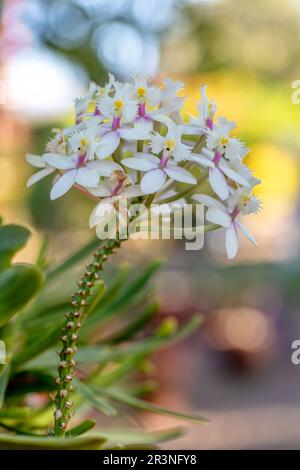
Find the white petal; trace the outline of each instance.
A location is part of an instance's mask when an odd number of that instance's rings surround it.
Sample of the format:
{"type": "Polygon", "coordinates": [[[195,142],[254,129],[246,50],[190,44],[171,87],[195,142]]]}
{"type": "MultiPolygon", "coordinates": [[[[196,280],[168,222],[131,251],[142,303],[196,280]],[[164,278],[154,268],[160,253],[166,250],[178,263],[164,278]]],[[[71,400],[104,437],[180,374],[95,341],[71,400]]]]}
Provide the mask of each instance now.
{"type": "Polygon", "coordinates": [[[150,194],[156,192],[161,189],[166,179],[166,175],[163,171],[159,169],[155,169],[148,172],[144,175],[141,181],[141,188],[144,194],[150,194]]]}
{"type": "Polygon", "coordinates": [[[110,190],[105,183],[101,182],[100,182],[95,189],[91,189],[90,192],[93,195],[99,197],[107,197],[111,195],[111,191],[110,190]]]}
{"type": "Polygon", "coordinates": [[[226,209],[224,205],[219,201],[210,196],[203,194],[197,194],[190,197],[195,201],[205,205],[206,207],[213,208],[218,208],[221,210],[226,212],[226,209]]]}
{"type": "Polygon", "coordinates": [[[123,195],[127,196],[129,198],[141,196],[144,194],[139,185],[134,185],[126,187],[123,191],[123,195]]]}
{"type": "Polygon", "coordinates": [[[95,152],[97,156],[101,159],[103,159],[107,157],[112,155],[112,153],[116,150],[118,146],[120,141],[120,137],[118,133],[114,131],[106,134],[100,139],[99,144],[96,148],[95,152]]]}
{"type": "Polygon", "coordinates": [[[144,130],[138,127],[139,128],[121,128],[119,131],[120,136],[122,139],[131,140],[143,140],[149,138],[149,133],[144,130]]]}
{"type": "Polygon", "coordinates": [[[226,231],[226,250],[228,259],[232,259],[236,256],[238,249],[238,242],[236,230],[235,226],[232,222],[230,226],[226,231]]]}
{"type": "Polygon", "coordinates": [[[54,200],[60,197],[64,194],[72,187],[75,182],[77,171],[76,169],[72,169],[74,170],[67,171],[62,175],[54,185],[50,193],[50,199],[54,200]]]}
{"type": "Polygon", "coordinates": [[[206,220],[207,220],[212,223],[228,228],[231,224],[232,222],[231,217],[227,213],[222,210],[218,208],[209,208],[207,211],[206,216],[206,220]]]}
{"type": "Polygon", "coordinates": [[[213,162],[207,158],[203,156],[202,157],[194,154],[192,154],[190,158],[190,160],[195,162],[206,167],[209,167],[214,168],[215,166],[213,162]]]}
{"type": "Polygon", "coordinates": [[[95,161],[88,162],[86,166],[87,168],[94,169],[98,171],[99,175],[106,177],[110,176],[110,174],[114,171],[123,171],[121,165],[109,160],[93,160],[95,161]]]}
{"type": "Polygon", "coordinates": [[[26,186],[29,187],[30,187],[35,183],[39,181],[50,174],[54,171],[55,171],[53,168],[49,167],[47,167],[33,174],[27,181],[26,186]]]}
{"type": "Polygon", "coordinates": [[[257,242],[255,238],[244,224],[237,220],[236,219],[235,223],[241,230],[246,237],[256,246],[257,246],[257,242]]]}
{"type": "Polygon", "coordinates": [[[99,182],[100,176],[98,171],[94,169],[91,169],[84,167],[78,169],[76,177],[76,183],[84,187],[95,188],[96,188],[99,182]]]}
{"type": "Polygon", "coordinates": [[[168,164],[165,170],[166,174],[171,178],[176,181],[177,181],[189,184],[194,184],[198,183],[194,175],[185,169],[173,164],[168,164]]]}
{"type": "Polygon", "coordinates": [[[153,129],[153,120],[148,118],[149,119],[141,117],[140,117],[135,120],[135,125],[134,125],[136,129],[144,133],[145,133],[149,134],[153,129]]]}
{"type": "Polygon", "coordinates": [[[37,168],[44,168],[45,166],[45,162],[43,158],[41,156],[32,154],[26,154],[25,157],[28,163],[37,168]]]}
{"type": "Polygon", "coordinates": [[[226,200],[229,196],[229,191],[227,183],[225,178],[222,172],[217,168],[214,168],[209,170],[209,178],[210,184],[215,193],[219,196],[221,200],[226,200]]]}
{"type": "Polygon", "coordinates": [[[44,160],[50,165],[58,169],[62,169],[63,170],[67,169],[71,169],[75,167],[75,163],[73,158],[71,155],[70,157],[61,155],[59,154],[51,153],[47,153],[43,155],[44,160]]]}
{"type": "Polygon", "coordinates": [[[158,167],[160,161],[157,159],[159,161],[154,163],[143,157],[130,157],[125,159],[124,159],[120,162],[126,167],[140,171],[144,171],[145,172],[151,170],[152,170],[158,167]]]}
{"type": "Polygon", "coordinates": [[[133,155],[137,158],[142,158],[146,159],[150,162],[154,163],[155,165],[159,165],[160,163],[160,159],[157,157],[149,153],[143,152],[137,152],[133,155]]]}
{"type": "Polygon", "coordinates": [[[219,165],[224,174],[226,175],[232,180],[238,183],[247,187],[250,187],[250,185],[248,181],[242,176],[240,175],[235,171],[230,168],[226,165],[222,163],[219,165]]]}

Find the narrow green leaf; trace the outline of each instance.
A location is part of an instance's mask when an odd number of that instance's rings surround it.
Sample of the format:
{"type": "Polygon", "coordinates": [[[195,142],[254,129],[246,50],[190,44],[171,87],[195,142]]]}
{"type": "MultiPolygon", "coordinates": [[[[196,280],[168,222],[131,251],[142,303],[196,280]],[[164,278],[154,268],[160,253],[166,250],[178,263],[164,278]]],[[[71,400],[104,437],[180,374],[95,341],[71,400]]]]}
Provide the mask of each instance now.
{"type": "Polygon", "coordinates": [[[107,306],[112,300],[116,298],[120,291],[121,290],[125,288],[123,287],[127,284],[126,283],[130,269],[129,265],[125,265],[121,266],[121,267],[116,274],[109,285],[107,290],[99,303],[98,307],[101,307],[101,309],[107,306]]]}
{"type": "Polygon", "coordinates": [[[101,281],[98,281],[97,285],[94,290],[94,295],[92,300],[90,304],[87,309],[87,315],[89,315],[96,309],[104,295],[106,290],[106,286],[103,280],[99,280],[101,281]]]}
{"type": "Polygon", "coordinates": [[[4,401],[6,391],[10,374],[11,367],[10,364],[6,364],[1,366],[0,373],[0,409],[2,408],[4,401]]]}
{"type": "Polygon", "coordinates": [[[96,422],[95,420],[87,420],[74,427],[71,429],[66,433],[66,437],[73,437],[73,438],[81,435],[87,432],[95,426],[96,422]]]}
{"type": "MultiPolygon", "coordinates": [[[[202,317],[198,315],[189,320],[191,321],[185,325],[175,333],[172,335],[164,337],[152,337],[136,342],[119,347],[102,345],[96,346],[83,346],[78,350],[77,359],[79,364],[98,364],[110,361],[118,361],[124,358],[128,358],[130,355],[141,354],[147,355],[165,348],[181,341],[192,334],[202,324],[202,317]]],[[[56,359],[51,351],[47,352],[38,357],[29,361],[26,365],[27,368],[31,370],[38,369],[42,367],[47,367],[48,369],[56,367],[57,363],[56,359]]]]}
{"type": "Polygon", "coordinates": [[[123,310],[137,303],[142,300],[149,291],[149,289],[143,290],[143,289],[148,283],[150,279],[159,268],[161,265],[161,261],[155,261],[148,266],[142,273],[142,274],[133,280],[124,290],[117,299],[111,301],[104,309],[100,302],[100,304],[92,316],[87,319],[86,326],[86,334],[101,321],[105,320],[109,317],[125,311],[123,310]]]}
{"type": "Polygon", "coordinates": [[[94,238],[90,241],[82,248],[74,254],[72,255],[63,262],[49,271],[47,275],[46,282],[48,283],[52,281],[57,277],[77,264],[83,259],[87,257],[90,253],[90,252],[99,247],[100,247],[102,242],[98,238],[94,238]]]}
{"type": "Polygon", "coordinates": [[[116,344],[129,339],[133,337],[155,316],[158,311],[159,306],[157,302],[153,302],[145,308],[142,312],[138,314],[136,319],[127,325],[127,326],[110,338],[106,339],[106,341],[112,344],[116,344]]]}
{"type": "Polygon", "coordinates": [[[136,444],[141,445],[156,444],[170,440],[175,439],[183,435],[184,429],[180,427],[176,427],[152,432],[145,432],[141,429],[136,430],[128,428],[106,429],[102,430],[102,429],[97,430],[97,435],[99,435],[106,439],[107,441],[104,448],[110,449],[112,444],[120,446],[132,445],[136,444]]]}
{"type": "Polygon", "coordinates": [[[124,404],[128,406],[144,410],[153,413],[159,414],[176,418],[181,419],[188,420],[199,423],[204,423],[209,421],[205,417],[199,416],[177,412],[165,408],[140,399],[129,395],[123,392],[116,389],[111,389],[95,387],[92,387],[95,393],[100,393],[116,401],[124,404]]]}
{"type": "Polygon", "coordinates": [[[117,413],[116,409],[111,406],[107,401],[107,400],[98,396],[96,396],[92,389],[85,383],[76,379],[73,380],[77,388],[78,393],[82,395],[93,407],[104,414],[108,416],[115,416],[117,413]]]}
{"type": "Polygon", "coordinates": [[[13,257],[18,251],[24,247],[31,233],[27,228],[21,226],[9,224],[9,225],[0,226],[0,269],[2,269],[9,266],[11,261],[13,257]]]}
{"type": "Polygon", "coordinates": [[[6,434],[0,434],[0,450],[56,450],[66,450],[70,449],[77,450],[91,450],[100,449],[106,441],[105,437],[99,434],[88,435],[75,438],[67,438],[63,439],[59,438],[47,437],[18,436],[6,434]]]}
{"type": "Polygon", "coordinates": [[[43,280],[42,272],[35,266],[27,264],[16,264],[0,272],[0,326],[3,326],[16,312],[24,307],[32,298],[40,288],[43,280]]]}

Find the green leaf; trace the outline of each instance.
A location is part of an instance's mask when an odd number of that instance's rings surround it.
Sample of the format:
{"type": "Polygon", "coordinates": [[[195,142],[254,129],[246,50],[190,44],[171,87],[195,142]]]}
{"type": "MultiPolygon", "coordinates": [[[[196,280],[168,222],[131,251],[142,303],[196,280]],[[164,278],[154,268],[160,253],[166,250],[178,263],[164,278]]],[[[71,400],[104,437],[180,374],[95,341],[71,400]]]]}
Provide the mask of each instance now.
{"type": "Polygon", "coordinates": [[[105,308],[100,304],[91,317],[87,318],[85,329],[85,334],[88,334],[99,322],[119,313],[124,313],[125,309],[141,301],[149,290],[150,289],[142,290],[148,283],[150,279],[159,268],[161,265],[161,261],[155,261],[148,266],[142,273],[142,274],[133,280],[130,284],[125,286],[124,292],[119,295],[115,300],[112,299],[110,303],[105,308]]]}
{"type": "Polygon", "coordinates": [[[106,399],[101,398],[95,395],[94,391],[85,383],[76,379],[73,379],[74,382],[77,388],[78,393],[82,395],[93,407],[104,414],[108,416],[115,416],[117,413],[115,409],[108,403],[106,399]]]}
{"type": "Polygon", "coordinates": [[[119,332],[114,335],[106,341],[112,344],[116,344],[129,339],[133,337],[157,314],[159,306],[157,302],[154,302],[149,305],[141,312],[137,316],[137,318],[126,326],[119,332]]]}
{"type": "Polygon", "coordinates": [[[0,408],[2,408],[8,383],[9,378],[10,374],[10,368],[11,370],[10,364],[6,364],[2,366],[1,365],[0,376],[0,408]]]}
{"type": "MultiPolygon", "coordinates": [[[[76,358],[79,364],[98,364],[110,361],[117,361],[135,354],[147,355],[183,340],[194,332],[202,324],[202,316],[196,315],[184,326],[172,335],[164,337],[152,337],[136,342],[130,344],[126,344],[120,347],[98,345],[100,346],[82,346],[78,351],[76,358]]],[[[53,355],[52,351],[48,351],[39,357],[30,361],[26,365],[27,369],[53,368],[57,366],[57,360],[53,355]]]]}
{"type": "Polygon", "coordinates": [[[124,404],[128,406],[144,410],[153,413],[159,414],[176,418],[180,419],[189,420],[198,423],[204,423],[209,421],[205,417],[199,416],[177,412],[165,408],[151,403],[129,395],[123,392],[116,389],[97,388],[93,387],[94,393],[100,393],[116,401],[124,404]]]}
{"type": "Polygon", "coordinates": [[[2,269],[9,266],[11,261],[13,257],[18,251],[24,247],[31,233],[27,228],[21,226],[9,224],[9,225],[0,226],[0,269],[2,269]]]}
{"type": "Polygon", "coordinates": [[[90,314],[96,309],[104,295],[106,290],[106,286],[103,280],[100,280],[95,287],[94,291],[94,295],[92,300],[89,306],[88,306],[86,314],[88,315],[90,314]]]}
{"type": "Polygon", "coordinates": [[[66,437],[73,437],[73,438],[81,435],[85,433],[91,429],[95,426],[96,422],[95,420],[87,420],[83,422],[69,430],[66,434],[66,437]]]}
{"type": "Polygon", "coordinates": [[[104,448],[109,449],[111,448],[111,445],[125,446],[129,445],[131,446],[135,444],[140,445],[156,444],[170,440],[175,439],[183,435],[184,431],[182,427],[177,427],[151,432],[145,432],[141,429],[136,430],[128,428],[122,428],[102,430],[101,429],[97,430],[97,435],[99,435],[106,439],[107,441],[104,448]]]}
{"type": "Polygon", "coordinates": [[[28,264],[16,264],[0,272],[0,326],[4,325],[16,312],[24,307],[34,296],[40,288],[43,280],[42,272],[36,267],[28,264]]]}
{"type": "Polygon", "coordinates": [[[27,407],[11,407],[4,409],[0,410],[0,419],[5,419],[22,420],[28,418],[31,414],[31,409],[27,407]]]}
{"type": "Polygon", "coordinates": [[[16,435],[0,434],[0,450],[67,450],[71,449],[76,450],[91,450],[100,449],[107,440],[101,435],[88,435],[75,438],[65,438],[65,439],[50,437],[14,436],[16,435]]]}
{"type": "Polygon", "coordinates": [[[92,240],[87,243],[84,247],[68,258],[63,262],[48,272],[46,280],[47,284],[52,281],[57,277],[65,272],[74,266],[89,255],[91,251],[101,246],[102,241],[97,238],[93,238],[92,240]]]}

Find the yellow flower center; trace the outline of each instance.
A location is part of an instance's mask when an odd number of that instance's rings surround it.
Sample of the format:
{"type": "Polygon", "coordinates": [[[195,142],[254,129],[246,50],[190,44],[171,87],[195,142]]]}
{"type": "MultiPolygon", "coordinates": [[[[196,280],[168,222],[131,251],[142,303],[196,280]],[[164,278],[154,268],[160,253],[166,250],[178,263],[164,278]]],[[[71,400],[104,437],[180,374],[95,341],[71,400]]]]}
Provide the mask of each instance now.
{"type": "Polygon", "coordinates": [[[124,104],[122,100],[116,100],[114,104],[115,109],[116,111],[120,111],[122,108],[124,104]]]}
{"type": "Polygon", "coordinates": [[[248,195],[246,196],[247,195],[243,196],[242,201],[242,205],[245,206],[247,205],[251,198],[252,197],[248,195]]]}
{"type": "Polygon", "coordinates": [[[89,143],[88,139],[86,138],[81,138],[80,141],[80,146],[83,147],[88,147],[89,143]]]}
{"type": "Polygon", "coordinates": [[[166,139],[165,148],[167,151],[170,150],[174,149],[175,143],[176,142],[172,139],[168,139],[167,141],[166,139]]]}
{"type": "Polygon", "coordinates": [[[137,94],[138,98],[144,98],[146,93],[146,91],[144,87],[139,87],[137,90],[137,94]]]}
{"type": "Polygon", "coordinates": [[[223,145],[223,146],[227,144],[229,140],[228,138],[222,137],[220,141],[221,145],[223,145]]]}

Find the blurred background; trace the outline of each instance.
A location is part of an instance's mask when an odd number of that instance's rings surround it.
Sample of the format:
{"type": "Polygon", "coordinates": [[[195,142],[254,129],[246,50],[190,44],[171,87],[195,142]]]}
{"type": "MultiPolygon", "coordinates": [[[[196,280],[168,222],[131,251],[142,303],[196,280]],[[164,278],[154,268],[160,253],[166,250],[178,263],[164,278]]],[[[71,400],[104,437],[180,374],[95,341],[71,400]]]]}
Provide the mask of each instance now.
{"type": "MultiPolygon", "coordinates": [[[[182,439],[166,444],[169,448],[192,449],[300,448],[300,368],[291,363],[291,341],[300,338],[300,243],[298,226],[300,214],[299,174],[300,152],[300,106],[292,103],[292,83],[300,78],[300,3],[296,0],[134,0],[0,0],[0,213],[6,222],[23,223],[32,228],[34,234],[28,248],[21,255],[22,260],[34,261],[44,234],[48,236],[50,257],[54,262],[69,254],[92,236],[87,226],[91,203],[74,192],[55,202],[49,200],[50,178],[27,190],[25,183],[32,170],[24,161],[25,152],[41,154],[53,127],[62,127],[72,122],[72,100],[85,92],[90,79],[103,83],[109,70],[122,80],[134,73],[151,73],[158,79],[167,75],[186,82],[188,99],[184,110],[186,114],[194,112],[200,84],[208,83],[208,96],[216,98],[220,114],[238,123],[238,134],[250,147],[249,164],[263,183],[256,193],[263,201],[263,211],[257,216],[247,218],[247,225],[257,237],[260,246],[256,250],[243,239],[238,259],[233,263],[226,263],[222,234],[214,233],[206,237],[205,249],[200,252],[185,251],[183,242],[130,241],[117,262],[128,261],[138,267],[154,257],[166,257],[165,267],[157,278],[157,294],[161,301],[161,315],[174,315],[181,322],[195,312],[203,313],[205,320],[202,329],[184,343],[160,354],[152,368],[162,385],[152,398],[157,403],[182,410],[200,412],[212,421],[207,425],[191,427],[182,439]]],[[[137,418],[147,428],[162,427],[172,423],[163,418],[142,415],[137,418]]]]}

